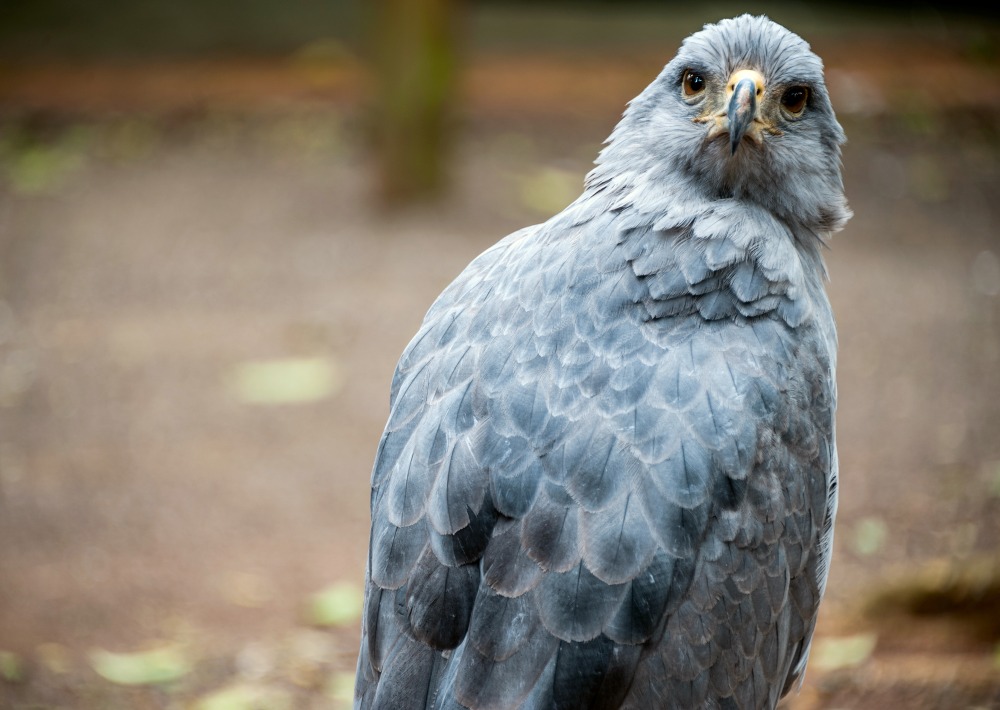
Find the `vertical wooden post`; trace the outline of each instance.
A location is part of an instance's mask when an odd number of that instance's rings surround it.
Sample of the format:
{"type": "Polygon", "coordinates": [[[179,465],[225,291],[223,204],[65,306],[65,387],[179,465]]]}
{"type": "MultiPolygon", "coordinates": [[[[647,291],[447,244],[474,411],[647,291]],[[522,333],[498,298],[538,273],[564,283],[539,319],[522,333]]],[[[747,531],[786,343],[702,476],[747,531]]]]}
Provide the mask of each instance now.
{"type": "Polygon", "coordinates": [[[445,186],[451,124],[450,110],[456,75],[457,0],[370,0],[373,17],[374,63],[377,85],[373,126],[381,197],[388,203],[409,202],[438,195],[445,186]]]}

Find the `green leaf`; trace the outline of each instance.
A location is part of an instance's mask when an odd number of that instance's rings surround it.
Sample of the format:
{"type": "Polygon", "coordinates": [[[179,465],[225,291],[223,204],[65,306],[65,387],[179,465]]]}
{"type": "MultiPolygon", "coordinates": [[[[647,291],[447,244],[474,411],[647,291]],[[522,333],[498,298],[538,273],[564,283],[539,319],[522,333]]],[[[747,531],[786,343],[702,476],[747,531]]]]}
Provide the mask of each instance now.
{"type": "Polygon", "coordinates": [[[22,195],[31,195],[51,192],[61,186],[70,175],[78,171],[83,165],[92,140],[92,131],[81,126],[67,131],[55,141],[44,143],[26,139],[9,141],[0,148],[0,173],[4,174],[14,193],[22,195]]]}
{"type": "Polygon", "coordinates": [[[1000,461],[992,462],[993,471],[989,478],[990,494],[994,497],[1000,497],[1000,461]]]}
{"type": "Polygon", "coordinates": [[[290,694],[283,689],[251,684],[236,684],[218,690],[198,700],[194,706],[195,710],[286,710],[292,706],[290,694]]]}
{"type": "Polygon", "coordinates": [[[346,583],[340,583],[329,586],[311,597],[308,613],[310,623],[321,626],[345,626],[351,624],[360,618],[363,604],[363,592],[357,585],[346,583]]]}
{"type": "Polygon", "coordinates": [[[339,672],[331,676],[327,685],[326,692],[327,697],[334,703],[334,707],[339,708],[350,708],[353,704],[355,681],[355,673],[339,672]]]}
{"type": "Polygon", "coordinates": [[[235,367],[230,376],[230,387],[235,397],[244,403],[268,405],[313,402],[333,396],[343,385],[343,374],[337,363],[328,357],[314,357],[251,361],[243,363],[235,367]]]}
{"type": "Polygon", "coordinates": [[[0,651],[0,678],[11,683],[16,683],[24,680],[24,669],[20,658],[17,654],[7,651],[0,651]]]}
{"type": "Polygon", "coordinates": [[[519,193],[522,204],[535,212],[545,215],[549,215],[559,212],[575,199],[581,193],[582,181],[580,174],[565,170],[552,168],[542,168],[519,179],[519,193]]]}
{"type": "Polygon", "coordinates": [[[871,655],[876,645],[877,635],[873,633],[865,633],[845,637],[833,638],[819,638],[814,641],[811,656],[810,666],[824,672],[847,668],[857,667],[866,661],[871,655]]]}
{"type": "Polygon", "coordinates": [[[854,533],[854,549],[859,555],[869,556],[878,552],[883,548],[888,536],[888,529],[884,521],[878,518],[864,518],[857,523],[854,533]]]}
{"type": "Polygon", "coordinates": [[[126,685],[142,685],[167,683],[179,679],[191,670],[191,665],[178,648],[172,646],[131,653],[116,653],[97,648],[89,653],[89,659],[94,670],[105,679],[117,684],[126,685]]]}

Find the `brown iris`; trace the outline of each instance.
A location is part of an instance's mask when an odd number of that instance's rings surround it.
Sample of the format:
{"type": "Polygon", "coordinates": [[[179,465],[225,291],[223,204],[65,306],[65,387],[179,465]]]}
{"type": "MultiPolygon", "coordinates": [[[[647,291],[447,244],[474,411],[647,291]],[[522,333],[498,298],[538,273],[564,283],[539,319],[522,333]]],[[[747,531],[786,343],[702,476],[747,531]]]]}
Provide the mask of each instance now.
{"type": "Polygon", "coordinates": [[[699,73],[693,70],[689,69],[684,72],[682,81],[684,94],[688,97],[692,97],[703,91],[706,83],[704,77],[699,73]]]}
{"type": "Polygon", "coordinates": [[[786,110],[793,114],[798,114],[802,112],[807,102],[809,95],[809,91],[807,87],[801,86],[794,86],[787,89],[781,97],[781,103],[786,110]]]}

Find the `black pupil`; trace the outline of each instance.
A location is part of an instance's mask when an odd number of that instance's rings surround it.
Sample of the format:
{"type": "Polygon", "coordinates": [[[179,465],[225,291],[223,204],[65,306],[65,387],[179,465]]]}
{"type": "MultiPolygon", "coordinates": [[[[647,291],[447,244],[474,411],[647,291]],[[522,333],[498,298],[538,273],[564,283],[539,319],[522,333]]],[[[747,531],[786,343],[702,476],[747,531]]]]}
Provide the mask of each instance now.
{"type": "Polygon", "coordinates": [[[691,90],[696,92],[701,90],[704,84],[704,80],[702,76],[698,74],[692,73],[688,75],[687,82],[688,86],[691,90]]]}
{"type": "Polygon", "coordinates": [[[790,108],[794,108],[801,105],[805,97],[805,90],[801,87],[793,87],[786,91],[782,101],[785,106],[790,108]]]}

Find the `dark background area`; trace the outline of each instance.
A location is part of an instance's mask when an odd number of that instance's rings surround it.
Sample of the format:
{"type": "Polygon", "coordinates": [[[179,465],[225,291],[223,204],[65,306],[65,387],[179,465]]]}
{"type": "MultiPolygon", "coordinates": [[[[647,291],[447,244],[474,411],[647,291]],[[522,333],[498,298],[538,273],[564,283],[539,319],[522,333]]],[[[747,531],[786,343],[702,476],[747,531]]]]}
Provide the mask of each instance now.
{"type": "MultiPolygon", "coordinates": [[[[15,63],[56,58],[113,59],[274,56],[293,52],[318,39],[335,39],[362,53],[366,52],[366,34],[375,4],[348,0],[296,0],[284,4],[271,0],[207,0],[203,2],[170,2],[166,0],[101,0],[87,4],[72,0],[8,0],[0,24],[0,58],[15,63]]],[[[688,34],[692,26],[745,12],[795,20],[803,34],[818,30],[826,34],[886,32],[890,35],[914,31],[948,31],[953,25],[993,22],[1000,14],[997,5],[966,1],[928,3],[892,2],[765,2],[749,5],[731,2],[694,3],[662,1],[499,0],[451,3],[466,25],[462,43],[470,47],[520,48],[530,46],[540,50],[579,48],[592,41],[600,51],[610,47],[629,50],[641,44],[656,45],[675,33],[688,34]]]]}
{"type": "Polygon", "coordinates": [[[446,180],[436,198],[406,205],[385,202],[376,153],[379,75],[373,64],[371,4],[314,2],[15,1],[0,9],[0,708],[348,708],[358,637],[358,599],[367,547],[369,471],[385,416],[392,367],[435,296],[475,255],[514,229],[544,220],[570,202],[626,103],[653,79],[684,37],[707,23],[745,11],[763,12],[805,37],[825,61],[831,96],[850,139],[844,154],[846,189],[856,216],[831,242],[829,288],[839,325],[841,504],[832,574],[807,681],[789,708],[979,708],[1000,706],[1000,120],[1000,32],[995,11],[970,3],[786,3],[480,2],[455,6],[457,69],[442,153],[446,180]]]}

